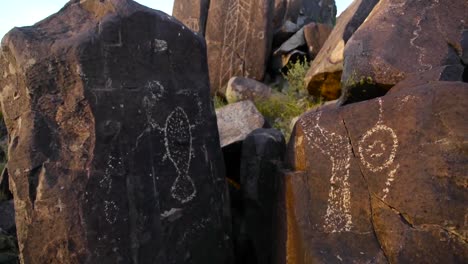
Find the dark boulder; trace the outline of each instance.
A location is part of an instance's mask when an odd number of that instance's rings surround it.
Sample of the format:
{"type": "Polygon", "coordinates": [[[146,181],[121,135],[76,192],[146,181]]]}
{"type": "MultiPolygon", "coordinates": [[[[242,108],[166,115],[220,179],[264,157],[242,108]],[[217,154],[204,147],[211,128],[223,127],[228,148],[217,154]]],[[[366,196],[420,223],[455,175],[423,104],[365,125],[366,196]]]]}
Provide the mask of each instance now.
{"type": "Polygon", "coordinates": [[[252,263],[263,264],[277,263],[278,258],[274,249],[278,247],[275,243],[279,241],[277,226],[278,227],[277,193],[280,187],[280,177],[283,164],[286,147],[285,139],[282,133],[275,129],[258,129],[251,132],[243,142],[240,173],[240,182],[242,193],[244,208],[244,224],[245,226],[240,235],[244,239],[243,243],[251,244],[254,254],[249,257],[254,260],[252,263]]]}
{"type": "Polygon", "coordinates": [[[343,70],[344,48],[347,42],[353,34],[365,20],[374,7],[380,1],[376,0],[355,0],[339,17],[336,25],[330,35],[313,61],[309,70],[305,78],[305,84],[310,94],[316,96],[320,96],[328,100],[333,100],[338,98],[341,93],[341,75],[343,70]]]}
{"type": "Polygon", "coordinates": [[[20,256],[23,263],[225,263],[230,251],[224,210],[225,190],[224,173],[214,110],[210,101],[205,45],[203,39],[164,13],[147,8],[129,0],[73,0],[57,13],[31,27],[15,28],[3,38],[0,59],[0,76],[1,102],[9,135],[9,154],[8,167],[11,189],[14,194],[20,256]]]}
{"type": "Polygon", "coordinates": [[[463,67],[463,52],[468,49],[468,42],[462,40],[468,26],[468,1],[452,0],[441,1],[437,0],[419,1],[404,0],[396,2],[392,0],[381,0],[367,20],[353,35],[346,45],[344,68],[342,77],[343,93],[340,100],[343,104],[361,101],[383,95],[394,85],[405,78],[410,74],[426,72],[447,65],[457,65],[463,67]]]}
{"type": "Polygon", "coordinates": [[[409,87],[383,97],[338,108],[304,114],[297,123],[288,154],[290,164],[296,173],[287,176],[284,198],[286,206],[286,221],[284,225],[287,242],[284,247],[288,257],[297,259],[297,263],[329,263],[333,262],[354,263],[465,263],[468,259],[468,251],[466,247],[467,218],[466,205],[467,196],[468,147],[467,143],[468,85],[461,82],[434,82],[423,86],[409,87]]]}

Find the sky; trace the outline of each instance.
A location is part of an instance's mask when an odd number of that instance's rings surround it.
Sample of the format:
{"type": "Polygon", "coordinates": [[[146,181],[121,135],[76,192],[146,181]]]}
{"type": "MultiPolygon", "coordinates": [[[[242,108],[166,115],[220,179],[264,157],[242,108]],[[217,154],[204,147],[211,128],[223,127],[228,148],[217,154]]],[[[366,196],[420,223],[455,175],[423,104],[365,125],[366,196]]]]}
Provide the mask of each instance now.
{"type": "MultiPolygon", "coordinates": [[[[69,0],[0,0],[0,39],[11,29],[16,26],[29,26],[39,21],[60,10],[69,0]]],[[[173,0],[135,0],[139,3],[149,7],[163,11],[169,14],[172,14],[173,0]]],[[[353,0],[335,0],[339,15],[353,0]]]]}

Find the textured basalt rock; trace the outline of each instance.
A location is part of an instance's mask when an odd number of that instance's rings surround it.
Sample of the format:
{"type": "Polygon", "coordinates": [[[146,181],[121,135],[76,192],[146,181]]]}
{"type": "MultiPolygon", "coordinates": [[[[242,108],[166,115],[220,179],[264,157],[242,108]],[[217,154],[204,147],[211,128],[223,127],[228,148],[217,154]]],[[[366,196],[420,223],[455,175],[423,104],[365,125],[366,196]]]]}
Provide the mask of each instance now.
{"type": "Polygon", "coordinates": [[[224,106],[216,110],[218,128],[221,148],[234,143],[243,141],[247,136],[249,134],[256,129],[263,128],[266,124],[266,120],[256,108],[252,101],[246,100],[224,106]]]}
{"type": "Polygon", "coordinates": [[[178,19],[192,30],[199,33],[203,36],[205,33],[206,23],[207,19],[210,0],[195,0],[197,1],[189,0],[175,0],[174,2],[172,16],[178,19]]]}
{"type": "Polygon", "coordinates": [[[334,0],[274,0],[274,12],[273,21],[274,29],[276,30],[282,26],[288,20],[299,25],[301,27],[310,22],[319,22],[333,26],[336,21],[336,6],[334,0]]]}
{"type": "Polygon", "coordinates": [[[271,20],[273,9],[273,2],[269,0],[211,0],[206,30],[206,38],[208,54],[208,61],[212,94],[217,93],[224,94],[227,82],[230,78],[235,76],[246,77],[261,81],[264,77],[267,61],[270,51],[272,33],[271,26],[271,20]]]}
{"type": "Polygon", "coordinates": [[[304,28],[304,37],[306,41],[310,58],[315,58],[328,38],[332,31],[333,27],[329,25],[320,23],[308,23],[304,28]]]}
{"type": "Polygon", "coordinates": [[[266,264],[277,263],[278,260],[275,249],[279,240],[277,236],[278,219],[277,204],[278,195],[277,194],[280,187],[280,177],[283,164],[286,147],[285,139],[281,132],[275,129],[257,129],[248,135],[246,139],[243,141],[240,174],[240,182],[244,207],[244,223],[245,227],[242,231],[242,237],[251,243],[254,254],[249,255],[250,263],[266,264]]]}
{"type": "Polygon", "coordinates": [[[311,66],[305,78],[305,84],[310,94],[323,97],[327,100],[333,100],[338,98],[341,93],[341,76],[343,68],[344,53],[344,49],[347,42],[352,35],[359,27],[367,17],[374,7],[378,2],[378,0],[356,0],[341,14],[337,20],[337,24],[311,64],[311,66]]]}
{"type": "Polygon", "coordinates": [[[468,26],[468,1],[452,0],[441,1],[437,0],[419,1],[399,0],[381,0],[366,20],[346,44],[344,68],[342,77],[343,93],[340,100],[343,104],[361,101],[384,95],[391,87],[411,74],[429,71],[442,66],[451,65],[462,66],[463,54],[468,48],[468,43],[462,40],[468,26]],[[370,80],[363,83],[359,80],[370,80]]]}
{"type": "Polygon", "coordinates": [[[267,99],[272,93],[272,89],[268,86],[260,82],[251,79],[240,77],[234,77],[229,80],[226,91],[226,98],[229,103],[233,103],[244,100],[249,100],[254,101],[263,99],[267,99]]]}
{"type": "Polygon", "coordinates": [[[293,263],[330,263],[334,262],[353,263],[405,263],[409,262],[426,263],[463,263],[468,261],[466,212],[468,156],[467,133],[468,85],[461,82],[435,82],[419,86],[406,88],[383,97],[338,108],[306,113],[298,121],[289,146],[289,163],[296,172],[288,174],[285,178],[284,202],[286,209],[284,229],[286,238],[284,248],[288,260],[294,259],[293,263]]]}
{"type": "Polygon", "coordinates": [[[215,115],[209,96],[209,83],[204,40],[169,16],[127,0],[76,0],[70,2],[58,13],[30,27],[12,29],[3,39],[0,57],[0,100],[9,135],[8,167],[11,189],[14,195],[20,255],[22,263],[223,263],[230,254],[224,220],[224,175],[215,115]]]}

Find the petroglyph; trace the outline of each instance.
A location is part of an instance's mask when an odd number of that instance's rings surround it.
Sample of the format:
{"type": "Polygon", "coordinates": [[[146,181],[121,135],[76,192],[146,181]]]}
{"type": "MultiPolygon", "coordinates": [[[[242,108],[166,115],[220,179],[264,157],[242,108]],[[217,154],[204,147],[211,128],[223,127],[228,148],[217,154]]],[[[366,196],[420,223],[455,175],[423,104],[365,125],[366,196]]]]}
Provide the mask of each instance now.
{"type": "Polygon", "coordinates": [[[421,13],[420,17],[417,18],[416,27],[416,28],[413,32],[414,37],[410,40],[411,47],[412,46],[419,50],[418,59],[419,64],[423,67],[420,71],[432,70],[432,65],[428,63],[424,63],[423,61],[425,57],[425,52],[426,52],[425,48],[416,44],[415,41],[422,35],[420,35],[422,31],[421,21],[424,19],[428,19],[427,17],[429,10],[434,8],[436,4],[439,4],[439,0],[433,0],[432,3],[422,10],[421,13]]]}
{"type": "Polygon", "coordinates": [[[167,153],[167,156],[174,166],[177,172],[178,176],[172,186],[171,191],[172,197],[183,203],[191,201],[196,195],[196,189],[193,180],[188,176],[192,155],[192,138],[190,125],[188,117],[185,111],[181,107],[177,107],[166,119],[165,134],[165,145],[167,153]]]}
{"type": "Polygon", "coordinates": [[[166,41],[165,40],[155,39],[154,42],[154,52],[156,53],[166,51],[168,49],[168,45],[166,41]]]}
{"type": "Polygon", "coordinates": [[[200,30],[199,25],[199,20],[198,18],[194,18],[190,17],[182,21],[187,27],[196,32],[198,32],[200,30]]]}
{"type": "Polygon", "coordinates": [[[350,164],[352,153],[352,149],[347,137],[341,136],[334,133],[330,132],[319,125],[321,112],[316,114],[315,125],[312,126],[301,119],[301,124],[304,129],[304,133],[311,146],[317,149],[331,161],[331,170],[330,187],[327,210],[324,219],[324,227],[325,232],[335,233],[336,232],[350,231],[352,227],[352,217],[350,211],[351,206],[350,201],[351,197],[350,192],[349,178],[350,172],[350,164]],[[311,129],[306,130],[309,126],[311,129]]]}
{"type": "Polygon", "coordinates": [[[383,103],[381,98],[378,99],[379,107],[379,118],[375,126],[366,132],[360,141],[359,144],[358,150],[361,163],[369,170],[373,172],[380,172],[389,169],[387,178],[384,189],[382,190],[383,194],[382,200],[385,200],[389,193],[390,188],[395,179],[395,175],[399,167],[399,164],[394,165],[395,156],[399,145],[397,136],[393,129],[383,124],[383,103]]]}
{"type": "Polygon", "coordinates": [[[224,23],[224,27],[223,44],[220,59],[219,87],[222,87],[225,82],[231,77],[236,75],[243,76],[243,65],[234,65],[235,61],[240,58],[243,61],[246,56],[247,39],[250,29],[250,18],[252,10],[252,0],[232,0],[228,2],[228,7],[226,19],[224,23]]]}
{"type": "Polygon", "coordinates": [[[104,201],[104,209],[105,217],[106,221],[110,224],[114,224],[116,223],[119,209],[114,201],[104,201]]]}

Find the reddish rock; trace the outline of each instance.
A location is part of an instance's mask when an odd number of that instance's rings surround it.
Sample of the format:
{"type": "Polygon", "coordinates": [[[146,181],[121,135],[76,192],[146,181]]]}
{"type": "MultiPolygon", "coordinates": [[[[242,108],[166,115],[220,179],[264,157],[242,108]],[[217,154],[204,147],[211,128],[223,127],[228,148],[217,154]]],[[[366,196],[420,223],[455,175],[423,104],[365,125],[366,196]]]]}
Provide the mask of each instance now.
{"type": "Polygon", "coordinates": [[[359,27],[374,7],[379,0],[356,0],[339,16],[337,23],[330,35],[313,61],[309,70],[305,78],[305,83],[309,93],[315,96],[320,96],[328,100],[333,100],[338,98],[341,93],[341,75],[343,68],[343,55],[345,44],[351,36],[359,27]]]}
{"type": "Polygon", "coordinates": [[[206,21],[207,21],[209,5],[210,0],[195,0],[197,1],[189,0],[175,0],[174,2],[172,15],[195,32],[197,32],[202,35],[206,34],[205,33],[206,21]]]}
{"type": "Polygon", "coordinates": [[[215,116],[210,99],[204,40],[164,13],[150,9],[128,0],[75,0],[69,2],[60,12],[30,27],[15,28],[4,37],[0,57],[0,100],[9,135],[8,169],[11,189],[14,196],[21,263],[224,263],[230,254],[223,211],[225,187],[223,167],[215,116]]]}
{"type": "Polygon", "coordinates": [[[468,167],[467,144],[468,84],[457,82],[434,82],[423,86],[410,87],[380,98],[338,108],[304,114],[297,123],[290,144],[289,155],[290,165],[298,172],[286,175],[284,196],[286,206],[285,225],[286,243],[284,247],[288,260],[293,259],[292,263],[386,263],[464,263],[468,261],[468,251],[466,245],[466,235],[468,231],[466,203],[468,192],[466,183],[468,167]]]}
{"type": "Polygon", "coordinates": [[[304,28],[304,35],[308,48],[310,58],[315,58],[318,53],[328,38],[333,29],[333,27],[329,25],[320,23],[308,23],[304,28]]]}
{"type": "Polygon", "coordinates": [[[217,93],[224,94],[227,82],[231,77],[236,76],[246,77],[261,81],[264,77],[266,63],[270,50],[272,32],[270,29],[270,23],[272,15],[272,1],[266,0],[211,0],[206,30],[206,36],[208,55],[208,63],[210,75],[211,89],[212,94],[217,93]]]}
{"type": "Polygon", "coordinates": [[[342,81],[344,91],[341,100],[344,104],[368,99],[383,95],[394,85],[405,78],[408,74],[425,72],[446,65],[461,65],[463,50],[468,49],[468,43],[463,44],[463,33],[468,27],[468,1],[453,0],[441,1],[437,0],[419,1],[413,1],[403,0],[396,2],[392,0],[382,0],[362,26],[355,33],[346,45],[345,54],[345,60],[342,81]],[[370,80],[364,82],[359,80],[370,80]]]}

